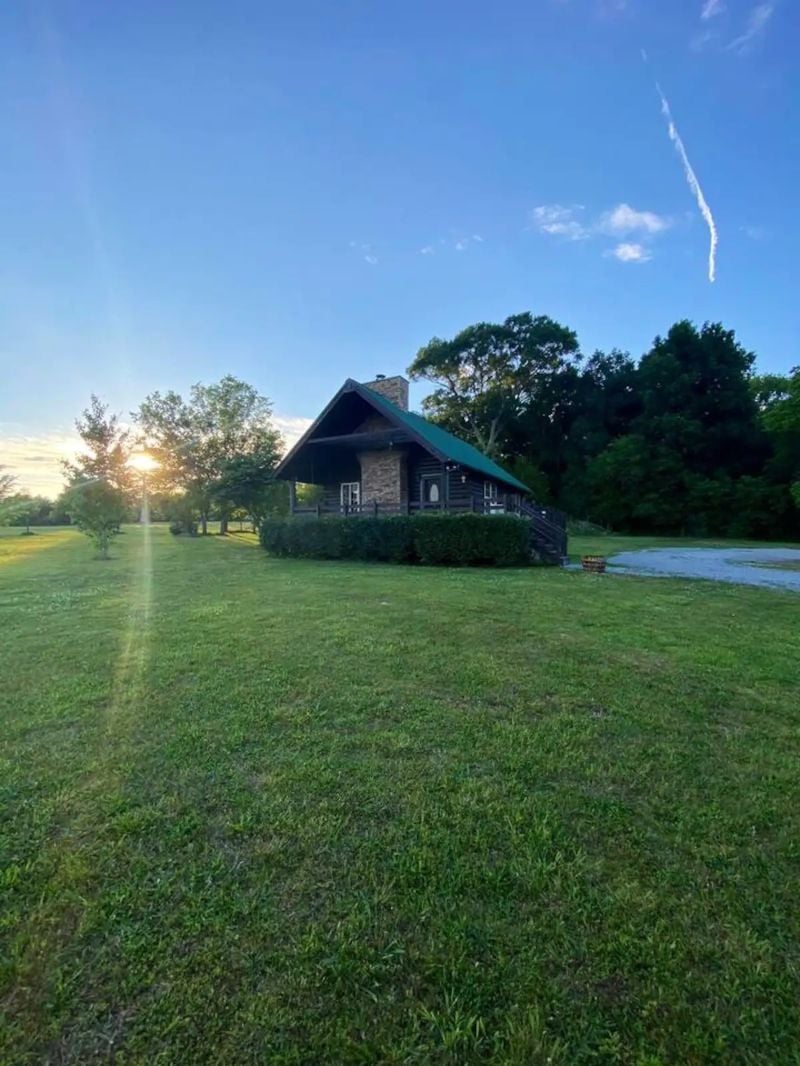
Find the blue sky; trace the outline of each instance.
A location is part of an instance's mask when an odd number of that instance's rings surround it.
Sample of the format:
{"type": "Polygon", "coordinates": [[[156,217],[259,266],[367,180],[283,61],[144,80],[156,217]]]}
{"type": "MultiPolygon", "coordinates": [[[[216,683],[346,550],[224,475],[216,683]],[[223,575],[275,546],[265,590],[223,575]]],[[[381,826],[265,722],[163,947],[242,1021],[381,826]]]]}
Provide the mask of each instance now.
{"type": "Polygon", "coordinates": [[[585,351],[620,346],[638,355],[677,318],[721,320],[758,354],[761,369],[780,371],[799,362],[797,272],[800,101],[796,64],[800,27],[796,0],[561,0],[298,2],[191,0],[29,0],[0,10],[0,127],[2,131],[0,287],[0,462],[13,466],[32,489],[53,489],[53,454],[68,447],[72,420],[94,390],[124,413],[152,389],[178,388],[233,372],[271,396],[289,434],[319,409],[344,378],[402,371],[429,337],[524,310],[549,314],[576,329],[585,351]],[[707,281],[709,235],[663,117],[655,82],[658,78],[719,232],[716,283],[707,281]]]}

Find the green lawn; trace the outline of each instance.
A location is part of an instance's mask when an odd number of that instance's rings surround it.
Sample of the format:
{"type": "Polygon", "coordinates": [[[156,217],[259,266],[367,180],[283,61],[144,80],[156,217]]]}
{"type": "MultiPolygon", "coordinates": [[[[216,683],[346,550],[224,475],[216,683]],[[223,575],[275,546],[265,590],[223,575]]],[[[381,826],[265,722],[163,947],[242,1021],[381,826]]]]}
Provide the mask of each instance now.
{"type": "Polygon", "coordinates": [[[116,540],[111,562],[96,562],[85,539],[68,530],[0,538],[0,1011],[0,1063],[360,1063],[673,1064],[797,1062],[800,1043],[800,731],[800,600],[790,593],[710,583],[593,576],[575,570],[461,571],[269,560],[251,536],[174,538],[156,526],[149,542],[140,528],[116,540]]]}

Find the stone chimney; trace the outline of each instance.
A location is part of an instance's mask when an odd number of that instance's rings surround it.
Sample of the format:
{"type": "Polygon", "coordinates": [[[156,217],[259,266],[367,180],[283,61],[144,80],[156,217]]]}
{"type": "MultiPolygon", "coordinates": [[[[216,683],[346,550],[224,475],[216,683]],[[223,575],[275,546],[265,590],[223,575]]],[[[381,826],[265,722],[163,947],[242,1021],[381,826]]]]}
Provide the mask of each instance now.
{"type": "Polygon", "coordinates": [[[365,386],[385,397],[403,410],[408,410],[409,404],[409,381],[404,377],[399,375],[388,377],[380,373],[374,381],[364,382],[365,386]]]}

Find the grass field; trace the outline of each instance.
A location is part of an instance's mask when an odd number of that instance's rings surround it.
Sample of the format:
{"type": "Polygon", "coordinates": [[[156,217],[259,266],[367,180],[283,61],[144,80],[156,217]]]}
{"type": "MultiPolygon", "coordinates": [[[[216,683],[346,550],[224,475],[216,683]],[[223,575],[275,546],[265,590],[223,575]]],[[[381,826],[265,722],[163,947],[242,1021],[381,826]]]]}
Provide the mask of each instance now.
{"type": "Polygon", "coordinates": [[[0,1063],[423,1063],[608,1064],[796,1063],[800,1044],[800,774],[800,601],[790,593],[701,582],[591,576],[575,570],[461,571],[269,560],[250,537],[172,538],[160,527],[118,537],[109,562],[95,561],[86,540],[69,530],[0,537],[0,1005],[0,1063]]]}

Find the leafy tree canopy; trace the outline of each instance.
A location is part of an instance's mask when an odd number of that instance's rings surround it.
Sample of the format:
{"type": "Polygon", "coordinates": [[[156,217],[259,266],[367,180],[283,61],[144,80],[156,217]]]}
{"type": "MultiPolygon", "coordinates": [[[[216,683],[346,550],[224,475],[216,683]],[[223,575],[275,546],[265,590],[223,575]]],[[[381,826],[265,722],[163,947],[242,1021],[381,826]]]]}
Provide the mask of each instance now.
{"type": "Polygon", "coordinates": [[[426,410],[453,431],[470,437],[486,455],[498,455],[504,432],[510,421],[543,390],[544,383],[580,357],[576,333],[545,316],[534,316],[526,312],[508,317],[502,324],[480,323],[466,328],[450,340],[434,338],[418,352],[408,371],[413,380],[425,379],[437,387],[424,403],[426,410]]]}
{"type": "Polygon", "coordinates": [[[282,440],[273,423],[271,402],[252,386],[228,374],[213,385],[196,384],[191,388],[188,401],[173,391],[163,394],[156,392],[147,397],[134,416],[150,452],[159,464],[156,482],[158,487],[181,489],[199,512],[204,534],[212,503],[220,499],[219,484],[230,462],[243,457],[257,459],[265,469],[274,467],[282,447],[282,440]]]}
{"type": "Polygon", "coordinates": [[[109,412],[108,405],[104,404],[96,395],[92,394],[89,407],[85,409],[75,424],[87,450],[62,464],[69,483],[74,484],[96,479],[100,479],[122,492],[127,498],[134,490],[134,475],[128,464],[132,446],[130,431],[121,424],[117,415],[109,412]]]}

